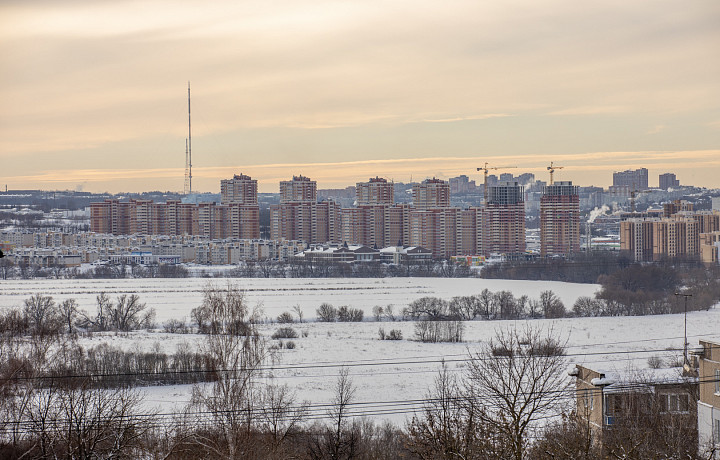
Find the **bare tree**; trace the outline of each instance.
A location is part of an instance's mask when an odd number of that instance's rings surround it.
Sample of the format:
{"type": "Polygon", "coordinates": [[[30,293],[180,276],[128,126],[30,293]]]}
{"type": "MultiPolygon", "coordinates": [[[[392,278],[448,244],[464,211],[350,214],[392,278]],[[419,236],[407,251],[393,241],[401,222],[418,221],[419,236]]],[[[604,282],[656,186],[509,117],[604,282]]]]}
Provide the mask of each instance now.
{"type": "Polygon", "coordinates": [[[195,386],[193,390],[192,404],[211,413],[213,425],[219,434],[215,436],[203,436],[199,433],[195,441],[215,455],[230,458],[246,458],[253,449],[252,423],[257,407],[257,402],[260,396],[255,382],[268,355],[266,343],[256,327],[262,313],[259,308],[250,309],[242,291],[235,285],[229,284],[224,290],[208,284],[204,292],[204,299],[201,308],[206,314],[208,329],[204,350],[212,359],[217,372],[217,380],[210,386],[195,386]]]}
{"type": "Polygon", "coordinates": [[[544,318],[560,318],[565,316],[565,307],[563,303],[552,290],[542,291],[540,297],[540,301],[543,312],[544,318]]]}
{"type": "Polygon", "coordinates": [[[304,321],[304,315],[301,306],[298,304],[293,307],[293,311],[294,311],[298,318],[298,322],[301,323],[305,322],[304,321]]]}
{"type": "Polygon", "coordinates": [[[322,303],[316,311],[318,321],[325,322],[335,322],[336,320],[338,311],[335,307],[328,303],[322,303]]]}
{"type": "Polygon", "coordinates": [[[343,367],[340,371],[335,387],[335,394],[333,403],[327,414],[330,422],[314,440],[310,447],[310,456],[314,459],[324,459],[328,458],[336,460],[353,458],[358,448],[358,431],[354,429],[349,422],[349,410],[355,395],[355,387],[349,376],[348,369],[343,367]]]}
{"type": "Polygon", "coordinates": [[[31,335],[38,336],[53,335],[60,332],[61,322],[60,312],[51,296],[46,296],[38,293],[25,300],[23,312],[27,319],[31,335]]]}
{"type": "Polygon", "coordinates": [[[261,395],[260,407],[258,411],[258,429],[267,434],[268,441],[266,445],[270,459],[282,459],[287,458],[287,451],[283,448],[293,438],[299,435],[301,428],[301,424],[307,413],[307,403],[298,405],[294,394],[287,385],[268,384],[261,395]]]}
{"type": "Polygon", "coordinates": [[[421,412],[413,417],[407,427],[408,449],[422,460],[448,459],[446,460],[467,459],[501,458],[500,452],[493,446],[503,446],[494,442],[494,436],[480,417],[481,405],[462,391],[457,378],[449,372],[447,366],[443,363],[421,412]]]}
{"type": "Polygon", "coordinates": [[[534,421],[546,416],[558,413],[566,383],[563,372],[565,364],[565,347],[551,329],[547,331],[535,328],[527,327],[521,330],[511,329],[497,331],[494,339],[485,344],[479,352],[471,353],[467,377],[468,391],[484,404],[485,410],[480,414],[484,423],[504,436],[515,460],[523,460],[527,444],[527,433],[534,421]]]}
{"type": "Polygon", "coordinates": [[[550,424],[544,428],[541,436],[530,448],[529,457],[535,460],[572,459],[583,460],[592,460],[602,457],[599,445],[593,441],[589,421],[582,421],[572,416],[563,416],[562,421],[550,424]]]}
{"type": "Polygon", "coordinates": [[[126,332],[132,330],[150,327],[154,321],[155,313],[154,309],[146,309],[146,303],[141,303],[138,295],[134,294],[129,296],[123,295],[119,296],[117,300],[110,310],[110,319],[109,323],[111,328],[126,332]]]}
{"type": "Polygon", "coordinates": [[[66,299],[60,304],[59,308],[63,323],[67,326],[67,330],[69,334],[73,334],[75,331],[75,323],[78,318],[78,307],[77,303],[75,299],[66,299]]]}

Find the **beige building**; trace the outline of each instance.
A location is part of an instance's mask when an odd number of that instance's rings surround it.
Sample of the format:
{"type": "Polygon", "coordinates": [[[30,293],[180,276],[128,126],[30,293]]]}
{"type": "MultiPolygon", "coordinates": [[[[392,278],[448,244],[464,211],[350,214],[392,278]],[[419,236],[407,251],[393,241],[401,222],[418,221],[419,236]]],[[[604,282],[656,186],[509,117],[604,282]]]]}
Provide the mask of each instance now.
{"type": "Polygon", "coordinates": [[[425,209],[445,207],[450,207],[450,186],[446,181],[435,178],[425,180],[421,183],[412,186],[412,198],[413,206],[417,209],[425,209]]]}
{"type": "Polygon", "coordinates": [[[669,417],[681,423],[694,423],[697,416],[693,388],[697,381],[697,377],[683,376],[683,368],[659,369],[645,369],[636,374],[592,369],[581,365],[576,365],[569,371],[569,375],[575,378],[576,415],[582,423],[588,423],[594,442],[602,445],[604,436],[615,427],[626,421],[631,421],[641,415],[645,417],[669,417]]]}
{"type": "MultiPolygon", "coordinates": [[[[713,233],[720,230],[720,212],[714,211],[676,211],[671,217],[657,218],[631,218],[620,222],[621,250],[630,252],[636,261],[658,260],[664,257],[673,257],[699,255],[706,258],[710,262],[717,261],[713,257],[713,233]],[[701,234],[710,234],[702,238],[701,234]]],[[[685,207],[681,202],[676,202],[672,205],[673,209],[685,207]]],[[[666,215],[669,208],[665,206],[666,215]]]]}
{"type": "Polygon", "coordinates": [[[368,182],[361,182],[356,184],[356,206],[362,206],[385,205],[390,205],[394,204],[394,184],[383,178],[375,177],[377,178],[370,178],[368,182]]]}
{"type": "Polygon", "coordinates": [[[243,205],[258,205],[257,196],[258,191],[257,180],[253,179],[247,175],[242,174],[238,175],[234,175],[232,179],[225,179],[221,181],[221,204],[235,203],[243,205]]]}
{"type": "Polygon", "coordinates": [[[715,453],[713,459],[720,459],[720,342],[700,341],[700,346],[697,352],[699,364],[699,397],[697,415],[699,446],[700,452],[715,448],[715,453]]]}
{"type": "Polygon", "coordinates": [[[707,264],[716,264],[720,263],[720,231],[713,232],[700,234],[700,246],[701,260],[707,264]]]}
{"type": "Polygon", "coordinates": [[[294,176],[290,181],[280,181],[280,203],[302,202],[311,203],[317,202],[317,185],[316,181],[311,180],[307,177],[301,175],[299,176],[294,176]]]}

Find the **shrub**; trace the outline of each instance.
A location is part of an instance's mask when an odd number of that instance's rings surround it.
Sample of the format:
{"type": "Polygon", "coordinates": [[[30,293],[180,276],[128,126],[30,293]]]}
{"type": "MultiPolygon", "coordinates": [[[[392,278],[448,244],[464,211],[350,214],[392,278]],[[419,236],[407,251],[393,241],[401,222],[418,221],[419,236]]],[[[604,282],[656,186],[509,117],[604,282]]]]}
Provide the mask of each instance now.
{"type": "Polygon", "coordinates": [[[292,338],[297,338],[298,334],[296,330],[291,327],[284,327],[280,328],[273,333],[272,336],[273,339],[292,338]]]}
{"type": "Polygon", "coordinates": [[[662,367],[663,362],[662,358],[656,355],[655,355],[648,357],[647,363],[650,369],[658,369],[662,367]]]}
{"type": "Polygon", "coordinates": [[[295,349],[296,345],[295,346],[295,342],[291,341],[287,341],[285,344],[285,348],[288,349],[295,349]]]}
{"type": "Polygon", "coordinates": [[[163,324],[163,328],[164,332],[169,333],[187,333],[188,331],[187,327],[184,321],[185,320],[170,319],[163,324]]]}
{"type": "Polygon", "coordinates": [[[277,322],[281,324],[289,324],[294,323],[294,319],[293,315],[289,312],[282,312],[277,318],[277,322]]]}
{"type": "Polygon", "coordinates": [[[338,310],[329,303],[322,303],[316,311],[318,321],[323,322],[335,322],[338,314],[338,310]]]}
{"type": "Polygon", "coordinates": [[[348,306],[341,306],[337,313],[337,317],[338,321],[343,322],[362,322],[364,314],[364,312],[360,309],[349,308],[348,306]]]}
{"type": "Polygon", "coordinates": [[[398,329],[393,329],[388,333],[385,332],[384,328],[380,328],[379,330],[379,334],[380,340],[402,340],[403,338],[402,331],[398,329]]]}
{"type": "Polygon", "coordinates": [[[447,342],[462,342],[464,327],[464,322],[455,320],[451,321],[441,321],[423,320],[415,323],[415,333],[417,340],[428,343],[447,342]]]}

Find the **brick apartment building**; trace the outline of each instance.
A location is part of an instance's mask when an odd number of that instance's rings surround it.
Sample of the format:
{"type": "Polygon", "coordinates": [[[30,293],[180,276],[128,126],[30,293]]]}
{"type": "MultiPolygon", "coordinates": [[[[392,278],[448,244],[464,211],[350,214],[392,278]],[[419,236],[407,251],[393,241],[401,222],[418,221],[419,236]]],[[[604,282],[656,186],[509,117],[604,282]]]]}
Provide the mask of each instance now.
{"type": "Polygon", "coordinates": [[[545,187],[540,203],[541,252],[541,256],[561,254],[560,255],[575,253],[580,251],[580,216],[578,186],[573,186],[571,182],[560,181],[545,187]]]}
{"type": "Polygon", "coordinates": [[[526,248],[525,239],[525,218],[524,195],[523,187],[517,182],[500,182],[496,185],[489,187],[488,201],[482,212],[482,246],[481,251],[486,256],[494,253],[501,254],[518,255],[524,253],[526,248]]]}
{"type": "Polygon", "coordinates": [[[231,238],[257,239],[260,235],[259,226],[259,207],[257,203],[257,181],[245,175],[237,175],[232,179],[221,181],[221,204],[211,203],[182,203],[176,200],[170,200],[165,203],[156,203],[150,200],[131,200],[127,202],[112,199],[90,204],[90,231],[115,235],[132,234],[161,235],[201,235],[216,239],[231,238]]]}

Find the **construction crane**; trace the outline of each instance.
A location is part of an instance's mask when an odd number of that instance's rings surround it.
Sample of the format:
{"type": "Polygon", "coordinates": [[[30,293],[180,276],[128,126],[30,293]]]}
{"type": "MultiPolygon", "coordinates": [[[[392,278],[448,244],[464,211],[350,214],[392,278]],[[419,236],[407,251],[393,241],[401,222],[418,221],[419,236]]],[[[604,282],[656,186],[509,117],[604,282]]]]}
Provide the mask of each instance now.
{"type": "Polygon", "coordinates": [[[487,204],[488,196],[488,188],[487,184],[488,172],[489,170],[508,169],[517,168],[517,166],[511,166],[489,167],[487,162],[485,162],[483,167],[477,167],[477,171],[484,171],[484,200],[487,204]]]}
{"type": "Polygon", "coordinates": [[[554,171],[557,169],[562,169],[565,167],[561,166],[554,166],[554,162],[551,162],[549,167],[548,165],[547,170],[550,171],[550,181],[549,185],[553,185],[554,183],[554,171]]]}

